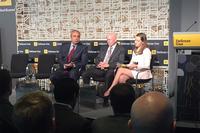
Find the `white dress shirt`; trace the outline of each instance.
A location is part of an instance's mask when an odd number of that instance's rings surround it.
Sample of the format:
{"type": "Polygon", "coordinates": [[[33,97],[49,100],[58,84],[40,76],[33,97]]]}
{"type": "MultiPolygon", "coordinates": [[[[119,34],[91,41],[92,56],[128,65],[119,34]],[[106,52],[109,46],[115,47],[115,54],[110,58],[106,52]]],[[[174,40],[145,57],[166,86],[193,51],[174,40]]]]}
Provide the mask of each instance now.
{"type": "Polygon", "coordinates": [[[70,53],[73,48],[74,45],[76,50],[77,45],[71,43],[70,48],[68,54],[70,53]]]}
{"type": "MultiPolygon", "coordinates": [[[[112,45],[114,46],[108,47],[106,54],[106,56],[104,58],[104,62],[106,62],[106,58],[107,59],[109,55],[109,51],[111,47],[112,49],[112,51],[110,56],[111,56],[117,44],[112,45]]],[[[110,60],[110,57],[109,58],[110,60]]],[[[108,59],[108,61],[109,61],[109,60],[108,59]]]]}

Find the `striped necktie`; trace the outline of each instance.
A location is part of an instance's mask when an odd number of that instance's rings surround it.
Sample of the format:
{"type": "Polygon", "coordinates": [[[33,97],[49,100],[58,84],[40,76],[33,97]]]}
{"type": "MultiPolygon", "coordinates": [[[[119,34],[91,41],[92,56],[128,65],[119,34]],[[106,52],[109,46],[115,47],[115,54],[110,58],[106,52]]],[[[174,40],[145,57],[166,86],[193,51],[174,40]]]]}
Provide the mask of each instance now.
{"type": "Polygon", "coordinates": [[[73,48],[72,48],[70,52],[67,56],[67,62],[70,63],[71,61],[71,59],[75,51],[75,45],[72,45],[73,48]]]}

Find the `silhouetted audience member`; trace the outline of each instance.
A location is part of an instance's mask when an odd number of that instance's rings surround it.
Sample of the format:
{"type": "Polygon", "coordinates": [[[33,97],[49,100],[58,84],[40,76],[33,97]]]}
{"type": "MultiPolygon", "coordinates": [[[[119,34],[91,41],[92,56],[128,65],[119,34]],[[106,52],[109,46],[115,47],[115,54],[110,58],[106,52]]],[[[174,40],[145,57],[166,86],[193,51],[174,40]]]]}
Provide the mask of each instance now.
{"type": "Polygon", "coordinates": [[[14,127],[13,123],[8,122],[8,121],[1,118],[0,119],[0,133],[18,133],[17,129],[14,127]]]}
{"type": "Polygon", "coordinates": [[[113,111],[114,115],[112,116],[110,116],[99,118],[95,120],[94,121],[92,125],[92,133],[130,133],[130,131],[127,125],[127,121],[129,120],[130,116],[130,112],[132,104],[135,99],[135,94],[134,90],[131,85],[124,83],[120,83],[113,87],[114,89],[111,90],[110,96],[111,104],[113,111]]]}
{"type": "Polygon", "coordinates": [[[58,78],[54,83],[54,90],[53,90],[56,103],[54,104],[55,110],[55,119],[56,129],[56,133],[87,133],[91,130],[90,129],[91,122],[87,119],[74,112],[73,111],[75,105],[79,94],[79,86],[76,81],[70,78],[67,78],[63,76],[63,77],[58,78]]]}
{"type": "Polygon", "coordinates": [[[14,122],[19,132],[20,133],[52,133],[53,131],[53,106],[51,101],[48,96],[42,93],[42,92],[37,91],[35,92],[29,93],[23,96],[19,99],[18,100],[14,106],[13,119],[14,122]]]}
{"type": "Polygon", "coordinates": [[[9,132],[13,132],[14,130],[14,126],[12,120],[13,106],[9,101],[9,96],[11,95],[12,91],[12,82],[10,74],[8,70],[4,69],[0,69],[0,132],[3,131],[4,133],[9,132]]]}
{"type": "Polygon", "coordinates": [[[167,97],[163,94],[159,92],[149,92],[140,97],[133,103],[131,111],[131,119],[129,122],[129,127],[131,128],[132,132],[133,133],[172,133],[174,128],[173,113],[173,109],[172,105],[167,97]]]}

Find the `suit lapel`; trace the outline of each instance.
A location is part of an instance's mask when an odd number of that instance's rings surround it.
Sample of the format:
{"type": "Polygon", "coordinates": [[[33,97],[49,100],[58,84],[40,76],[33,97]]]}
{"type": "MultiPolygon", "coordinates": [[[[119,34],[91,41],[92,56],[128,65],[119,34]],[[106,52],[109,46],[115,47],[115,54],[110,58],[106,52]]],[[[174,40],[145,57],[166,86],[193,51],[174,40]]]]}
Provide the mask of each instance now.
{"type": "Polygon", "coordinates": [[[65,51],[66,57],[69,53],[69,52],[71,44],[66,44],[65,51]]]}
{"type": "Polygon", "coordinates": [[[78,54],[81,49],[81,48],[80,44],[77,44],[76,49],[74,52],[74,54],[72,56],[72,61],[76,58],[78,54]]]}
{"type": "Polygon", "coordinates": [[[108,49],[110,47],[106,46],[103,50],[102,55],[102,59],[103,61],[105,57],[108,49]]]}
{"type": "Polygon", "coordinates": [[[109,60],[109,63],[111,61],[114,56],[115,58],[115,54],[117,54],[118,48],[118,44],[117,44],[109,60]]]}

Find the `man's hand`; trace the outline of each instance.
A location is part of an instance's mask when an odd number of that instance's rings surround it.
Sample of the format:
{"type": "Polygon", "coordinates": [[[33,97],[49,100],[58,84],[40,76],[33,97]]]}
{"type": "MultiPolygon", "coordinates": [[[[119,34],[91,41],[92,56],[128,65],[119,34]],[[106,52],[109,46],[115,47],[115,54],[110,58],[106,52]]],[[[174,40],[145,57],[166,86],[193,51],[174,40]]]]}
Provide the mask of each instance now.
{"type": "Polygon", "coordinates": [[[75,67],[75,64],[72,62],[71,62],[67,64],[64,64],[64,69],[75,67]]]}
{"type": "Polygon", "coordinates": [[[109,64],[104,62],[100,62],[97,66],[97,68],[104,69],[109,67],[109,64]]]}

